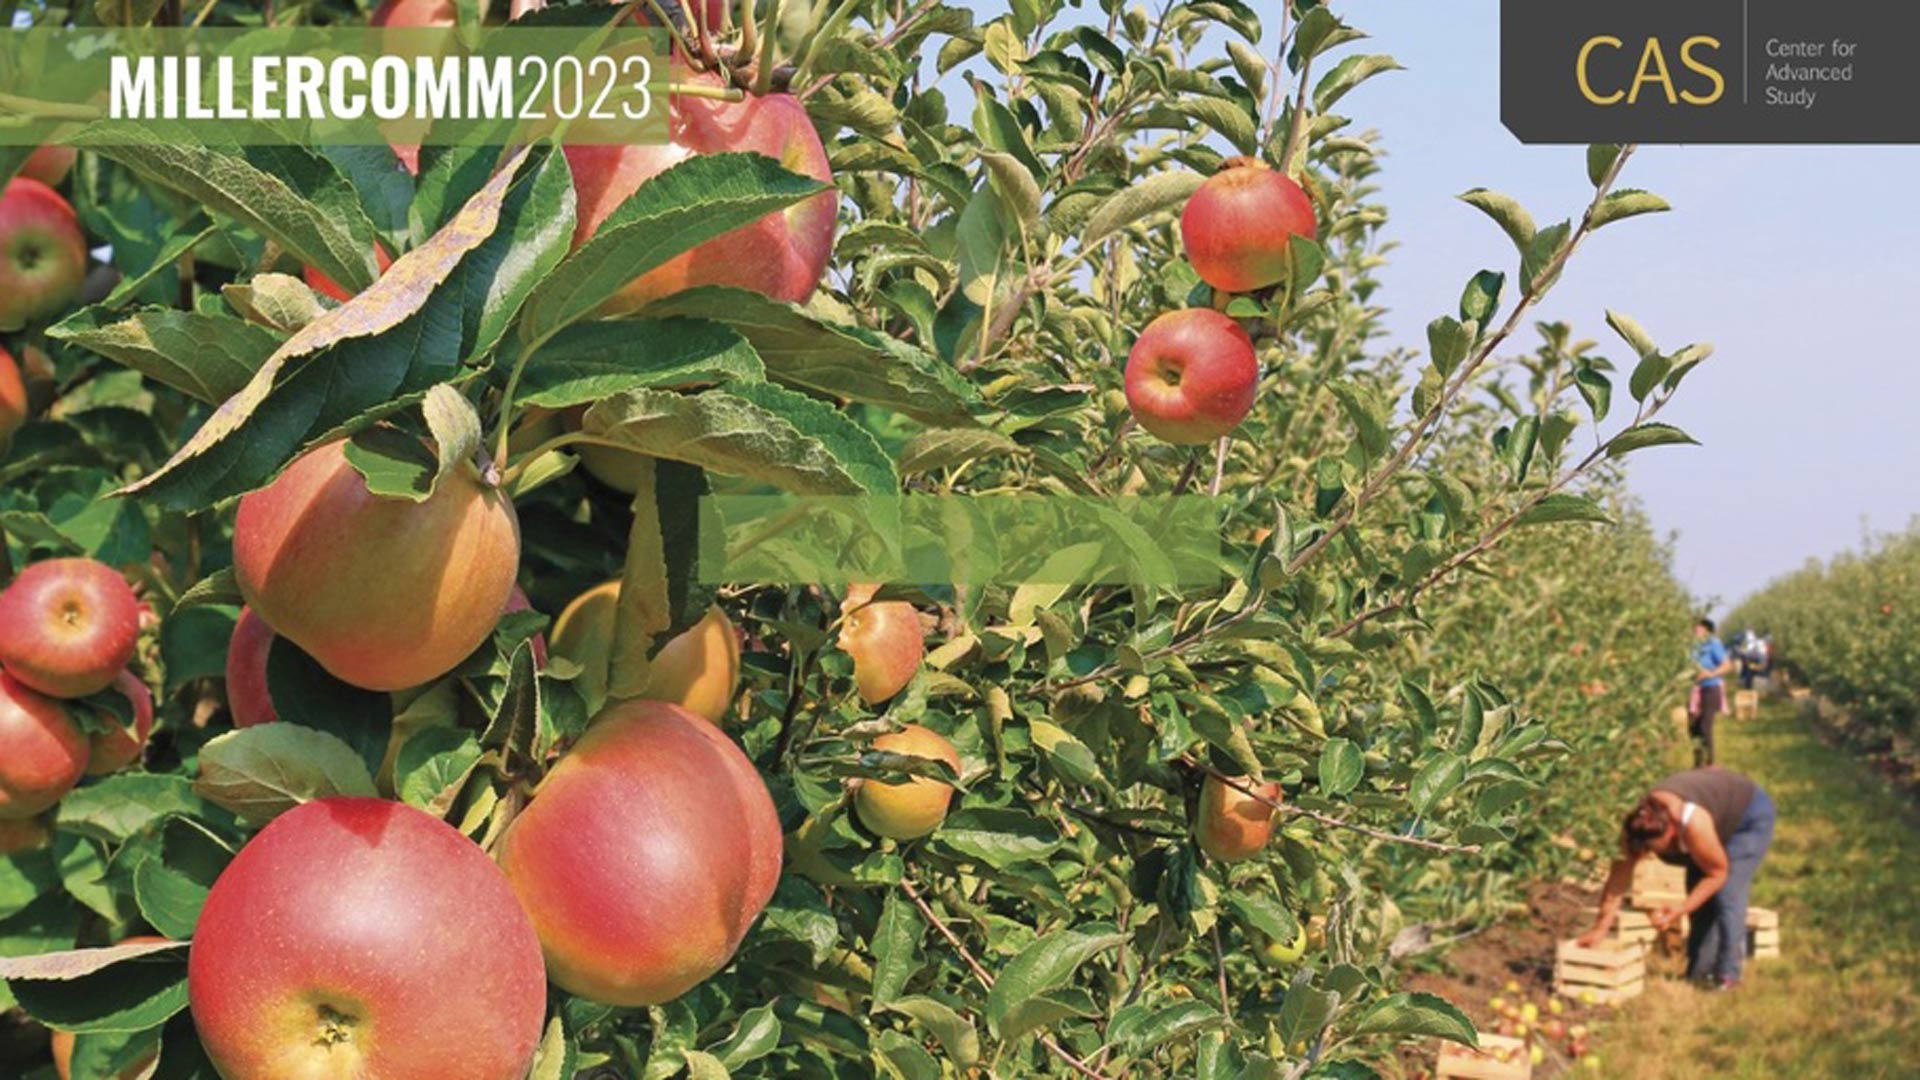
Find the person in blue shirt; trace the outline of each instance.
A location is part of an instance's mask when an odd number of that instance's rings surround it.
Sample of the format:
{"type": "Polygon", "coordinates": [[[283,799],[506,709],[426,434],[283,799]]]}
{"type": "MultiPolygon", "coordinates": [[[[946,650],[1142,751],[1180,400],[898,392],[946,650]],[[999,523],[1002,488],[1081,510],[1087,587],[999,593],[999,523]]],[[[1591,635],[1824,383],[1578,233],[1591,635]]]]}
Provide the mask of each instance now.
{"type": "Polygon", "coordinates": [[[1690,735],[1695,742],[1694,753],[1696,767],[1715,764],[1714,719],[1725,710],[1725,686],[1723,677],[1733,669],[1734,664],[1724,643],[1717,637],[1715,623],[1704,616],[1696,622],[1694,629],[1695,639],[1692,656],[1695,668],[1693,676],[1694,684],[1688,707],[1690,735]]]}

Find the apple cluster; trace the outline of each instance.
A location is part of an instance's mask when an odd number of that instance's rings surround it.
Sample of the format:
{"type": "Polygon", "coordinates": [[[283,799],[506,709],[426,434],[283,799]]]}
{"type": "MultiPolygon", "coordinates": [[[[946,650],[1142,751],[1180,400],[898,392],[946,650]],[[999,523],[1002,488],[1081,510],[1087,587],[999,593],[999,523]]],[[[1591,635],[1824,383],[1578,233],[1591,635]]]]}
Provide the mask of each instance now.
{"type": "MultiPolygon", "coordinates": [[[[1245,419],[1255,401],[1260,371],[1252,339],[1239,322],[1213,307],[1169,311],[1154,319],[1140,335],[1129,354],[1124,376],[1126,398],[1135,421],[1152,435],[1175,445],[1203,445],[1228,436],[1245,419]]],[[[1316,220],[1311,200],[1298,183],[1255,158],[1231,158],[1189,198],[1181,216],[1180,231],[1189,262],[1223,309],[1234,295],[1270,289],[1287,279],[1292,263],[1292,238],[1316,236],[1316,220]]]]}

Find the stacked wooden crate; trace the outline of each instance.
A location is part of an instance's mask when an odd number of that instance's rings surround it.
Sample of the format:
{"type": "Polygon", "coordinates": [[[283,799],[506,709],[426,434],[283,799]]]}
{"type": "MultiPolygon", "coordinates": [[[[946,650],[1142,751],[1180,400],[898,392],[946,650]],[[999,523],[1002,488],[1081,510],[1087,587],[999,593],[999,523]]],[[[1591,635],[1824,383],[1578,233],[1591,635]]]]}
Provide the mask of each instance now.
{"type": "Polygon", "coordinates": [[[1532,1072],[1529,1048],[1523,1039],[1482,1032],[1478,1037],[1482,1048],[1478,1051],[1452,1042],[1442,1043],[1435,1072],[1436,1080],[1530,1080],[1532,1072]]]}
{"type": "Polygon", "coordinates": [[[1554,991],[1558,994],[1584,1004],[1615,1004],[1637,995],[1644,989],[1646,969],[1644,947],[1638,944],[1607,943],[1591,948],[1581,946],[1572,940],[1560,942],[1556,952],[1554,991]]]}
{"type": "Polygon", "coordinates": [[[1778,913],[1774,910],[1750,906],[1746,915],[1747,954],[1755,959],[1776,958],[1781,955],[1779,921],[1778,913]]]}
{"type": "Polygon", "coordinates": [[[1627,900],[1629,906],[1644,912],[1651,912],[1670,907],[1678,907],[1685,901],[1688,893],[1685,867],[1670,865],[1648,855],[1636,862],[1627,900]]]}

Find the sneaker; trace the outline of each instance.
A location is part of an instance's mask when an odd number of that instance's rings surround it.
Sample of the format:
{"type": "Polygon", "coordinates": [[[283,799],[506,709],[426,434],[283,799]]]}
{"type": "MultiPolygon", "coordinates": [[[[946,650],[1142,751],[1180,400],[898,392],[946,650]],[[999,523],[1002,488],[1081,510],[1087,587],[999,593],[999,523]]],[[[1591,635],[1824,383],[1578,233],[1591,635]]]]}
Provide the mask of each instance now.
{"type": "Polygon", "coordinates": [[[1739,976],[1719,976],[1712,980],[1708,989],[1723,992],[1728,992],[1738,989],[1741,984],[1739,976]]]}

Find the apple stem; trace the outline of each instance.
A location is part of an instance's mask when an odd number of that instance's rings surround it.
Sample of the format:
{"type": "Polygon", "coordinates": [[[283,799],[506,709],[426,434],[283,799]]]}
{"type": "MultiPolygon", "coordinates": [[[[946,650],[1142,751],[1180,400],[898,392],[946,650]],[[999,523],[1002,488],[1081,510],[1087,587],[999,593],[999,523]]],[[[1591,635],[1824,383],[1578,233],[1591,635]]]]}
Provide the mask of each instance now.
{"type": "Polygon", "coordinates": [[[761,35],[758,64],[754,86],[754,93],[762,97],[770,91],[777,55],[777,37],[781,16],[782,0],[770,0],[768,11],[761,35]]]}
{"type": "Polygon", "coordinates": [[[1222,487],[1225,467],[1231,442],[1231,436],[1221,436],[1217,444],[1214,469],[1209,488],[1209,495],[1216,497],[1220,495],[1222,487]]]}
{"type": "Polygon", "coordinates": [[[670,17],[657,0],[645,0],[646,5],[652,12],[661,25],[667,30],[680,50],[687,58],[689,63],[698,64],[701,54],[695,50],[685,37],[677,20],[670,17]]]}
{"type": "Polygon", "coordinates": [[[675,82],[671,82],[666,85],[670,96],[683,96],[737,102],[745,100],[746,92],[736,87],[717,87],[706,85],[675,82]]]}

